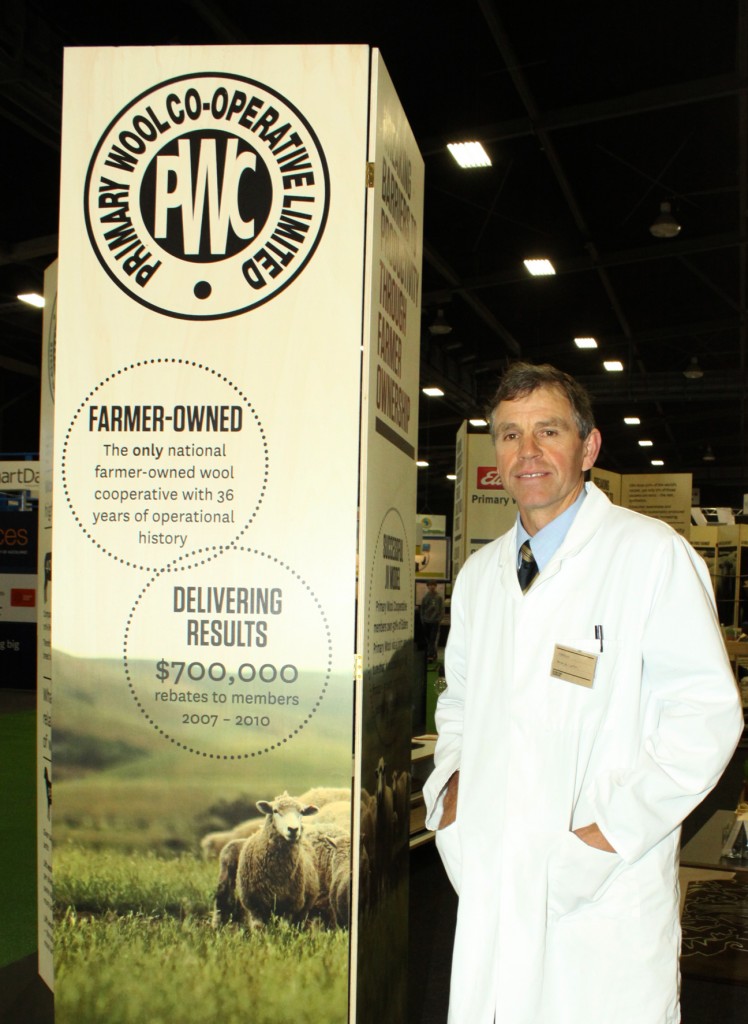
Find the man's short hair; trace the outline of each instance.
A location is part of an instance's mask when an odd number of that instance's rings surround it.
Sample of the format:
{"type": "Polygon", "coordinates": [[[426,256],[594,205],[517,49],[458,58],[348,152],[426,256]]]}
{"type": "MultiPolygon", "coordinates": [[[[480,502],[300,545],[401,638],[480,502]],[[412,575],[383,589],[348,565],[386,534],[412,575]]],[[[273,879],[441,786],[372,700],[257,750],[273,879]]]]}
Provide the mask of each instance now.
{"type": "Polygon", "coordinates": [[[542,387],[555,388],[567,398],[571,406],[573,417],[581,439],[586,439],[596,426],[589,394],[585,388],[570,375],[548,364],[533,364],[519,361],[509,365],[501,379],[497,390],[491,402],[488,418],[492,439],[495,440],[494,427],[494,414],[501,401],[509,401],[524,397],[542,387]]]}

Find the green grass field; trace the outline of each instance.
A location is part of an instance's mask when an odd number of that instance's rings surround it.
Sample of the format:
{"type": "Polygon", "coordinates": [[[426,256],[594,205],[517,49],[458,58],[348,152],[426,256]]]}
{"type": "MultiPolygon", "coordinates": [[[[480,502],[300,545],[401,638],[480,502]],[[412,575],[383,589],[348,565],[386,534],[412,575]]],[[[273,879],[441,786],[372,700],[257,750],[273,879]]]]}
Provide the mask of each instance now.
{"type": "MultiPolygon", "coordinates": [[[[300,928],[280,919],[251,931],[235,924],[216,931],[210,926],[219,864],[200,858],[200,836],[257,815],[256,800],[273,798],[284,791],[300,794],[313,785],[350,786],[350,743],[343,730],[322,719],[279,757],[217,758],[191,756],[174,743],[165,742],[136,709],[123,683],[120,663],[102,661],[68,663],[61,658],[54,683],[63,680],[55,707],[53,742],[55,772],[54,801],[55,1012],[57,1024],[240,1024],[345,1024],[348,1018],[349,931],[324,929],[317,921],[300,928]]],[[[351,716],[345,705],[334,714],[351,716]]]]}
{"type": "MultiPolygon", "coordinates": [[[[285,789],[301,793],[310,786],[308,749],[302,744],[287,757],[235,763],[192,757],[162,739],[133,709],[131,700],[118,684],[118,667],[104,663],[84,665],[56,706],[53,744],[55,757],[53,866],[55,919],[55,1017],[57,1024],[214,1024],[283,1024],[343,1024],[347,1021],[349,931],[325,929],[317,922],[301,928],[279,919],[253,931],[233,924],[215,932],[210,924],[219,863],[201,859],[198,841],[203,834],[257,814],[256,800],[273,798],[285,789]]],[[[340,762],[341,782],[350,770],[350,755],[339,742],[319,735],[314,753],[321,777],[323,764],[340,762]]]]}
{"type": "Polygon", "coordinates": [[[152,854],[91,850],[71,844],[55,851],[55,919],[56,1024],[143,1024],[170,1024],[245,1023],[262,1024],[343,1024],[347,1017],[348,931],[328,931],[317,925],[299,929],[280,919],[251,932],[234,924],[215,932],[209,924],[217,869],[216,862],[203,862],[190,855],[164,859],[152,854]]]}

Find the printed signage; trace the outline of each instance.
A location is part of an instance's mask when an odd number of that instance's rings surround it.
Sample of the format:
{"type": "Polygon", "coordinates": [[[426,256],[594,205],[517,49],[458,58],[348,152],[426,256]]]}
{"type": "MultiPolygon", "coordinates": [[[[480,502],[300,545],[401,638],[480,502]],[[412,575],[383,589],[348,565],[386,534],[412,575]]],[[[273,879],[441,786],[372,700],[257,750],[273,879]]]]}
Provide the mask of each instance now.
{"type": "Polygon", "coordinates": [[[366,302],[362,416],[361,532],[359,545],[360,585],[357,645],[361,672],[357,682],[355,768],[359,785],[353,825],[362,847],[355,888],[354,941],[358,969],[355,992],[356,1020],[362,1024],[406,1024],[406,987],[393,982],[398,963],[407,963],[407,929],[393,927],[392,922],[407,915],[407,894],[410,808],[411,727],[414,671],[412,650],[416,556],[415,536],[417,421],[420,339],[420,313],[424,166],[409,125],[380,57],[373,62],[369,156],[372,185],[369,189],[366,273],[370,284],[366,302]],[[389,952],[383,957],[384,935],[389,952]]]}
{"type": "Polygon", "coordinates": [[[494,489],[499,490],[503,490],[503,486],[499,473],[495,466],[479,466],[477,469],[476,488],[479,490],[489,490],[494,489]]]}
{"type": "MultiPolygon", "coordinates": [[[[358,920],[405,921],[406,814],[385,856],[358,818],[364,787],[376,801],[409,766],[407,670],[390,671],[388,662],[407,653],[412,624],[417,404],[422,163],[407,135],[408,159],[418,161],[409,193],[401,161],[404,119],[392,87],[381,105],[383,64],[367,46],[71,49],[65,59],[58,317],[48,365],[54,389],[55,476],[54,569],[44,614],[54,607],[51,683],[44,677],[44,798],[40,803],[40,946],[59,1024],[94,1024],[128,1005],[136,1016],[190,1024],[211,1020],[219,1003],[226,1018],[293,1019],[301,991],[309,1018],[338,1024],[355,1019],[358,920]],[[377,736],[377,753],[396,751],[387,768],[366,761],[351,780],[356,653],[364,664],[381,664],[359,731],[377,736]],[[400,492],[359,498],[366,460],[388,479],[408,478],[400,492]],[[356,638],[356,608],[368,607],[371,586],[373,622],[388,627],[356,638]],[[357,583],[357,534],[378,538],[357,583]],[[382,244],[371,262],[374,209],[382,244]],[[367,189],[367,168],[379,162],[381,172],[367,189]],[[367,365],[362,436],[362,357],[367,365]],[[373,435],[387,450],[368,457],[373,435]],[[55,852],[50,869],[50,819],[55,852]]],[[[375,978],[400,978],[394,990],[403,993],[405,963],[396,947],[378,946],[375,978]]],[[[394,819],[381,812],[379,827],[393,833],[394,819]]]]}
{"type": "Polygon", "coordinates": [[[34,495],[38,493],[39,483],[39,463],[28,461],[1,461],[0,466],[0,488],[4,491],[27,491],[34,495]]]}
{"type": "Polygon", "coordinates": [[[504,533],[514,525],[517,512],[516,503],[505,490],[496,467],[493,441],[488,433],[468,433],[466,420],[461,426],[456,436],[456,476],[454,506],[454,531],[452,555],[452,570],[454,579],[468,557],[482,546],[504,533]]]}
{"type": "Polygon", "coordinates": [[[204,364],[174,357],[143,359],[119,366],[86,395],[70,422],[61,446],[62,488],[71,513],[79,528],[97,547],[120,562],[144,568],[160,568],[176,559],[203,550],[220,550],[246,533],[259,508],[268,483],[268,444],[263,425],[250,400],[231,379],[204,364]],[[170,371],[179,388],[177,401],[166,402],[163,371],[170,371]]]}
{"type": "Polygon", "coordinates": [[[3,668],[1,685],[16,688],[33,689],[35,682],[36,654],[36,569],[38,529],[37,498],[39,483],[39,464],[35,461],[0,461],[0,651],[3,668]]]}
{"type": "Polygon", "coordinates": [[[210,319],[237,315],[269,300],[299,274],[313,254],[324,231],[329,201],[329,175],[324,154],[310,123],[290,101],[268,85],[238,75],[200,73],[167,80],[142,93],[115,116],[102,135],[91,159],[86,180],[86,226],[101,265],[120,288],[148,307],[175,317],[210,319]]]}

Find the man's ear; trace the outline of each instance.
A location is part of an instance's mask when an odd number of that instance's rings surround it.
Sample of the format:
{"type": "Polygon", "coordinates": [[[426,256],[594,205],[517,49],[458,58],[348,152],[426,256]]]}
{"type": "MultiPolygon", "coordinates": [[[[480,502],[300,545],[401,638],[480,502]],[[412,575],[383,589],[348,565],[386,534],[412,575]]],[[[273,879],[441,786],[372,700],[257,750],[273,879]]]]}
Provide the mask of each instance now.
{"type": "Polygon", "coordinates": [[[593,428],[588,436],[583,443],[583,450],[584,456],[582,470],[588,470],[594,465],[600,450],[602,438],[600,432],[597,428],[593,428]]]}

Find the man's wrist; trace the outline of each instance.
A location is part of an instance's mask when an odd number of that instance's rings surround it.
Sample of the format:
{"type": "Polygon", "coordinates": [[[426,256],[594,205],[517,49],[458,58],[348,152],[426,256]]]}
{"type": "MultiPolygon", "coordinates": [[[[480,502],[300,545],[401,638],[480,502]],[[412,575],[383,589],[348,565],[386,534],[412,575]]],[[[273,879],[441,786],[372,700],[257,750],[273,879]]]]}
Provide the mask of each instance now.
{"type": "Polygon", "coordinates": [[[459,770],[456,770],[450,777],[447,783],[444,791],[442,815],[438,827],[439,830],[447,827],[454,822],[456,818],[459,786],[459,770]]]}
{"type": "Polygon", "coordinates": [[[616,851],[604,835],[596,823],[592,823],[574,830],[575,835],[588,846],[607,852],[615,853],[616,851]]]}

